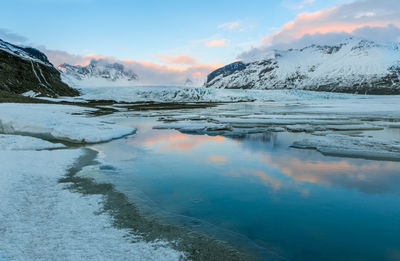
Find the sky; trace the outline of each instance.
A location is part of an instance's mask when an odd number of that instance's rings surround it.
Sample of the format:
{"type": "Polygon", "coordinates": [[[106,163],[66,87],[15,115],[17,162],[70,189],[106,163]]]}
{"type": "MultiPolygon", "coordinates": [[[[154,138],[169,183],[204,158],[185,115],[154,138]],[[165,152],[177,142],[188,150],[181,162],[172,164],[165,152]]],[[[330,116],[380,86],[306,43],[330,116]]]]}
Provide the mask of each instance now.
{"type": "Polygon", "coordinates": [[[216,1],[204,0],[200,1],[188,0],[139,0],[135,1],[117,0],[15,0],[3,1],[0,13],[0,38],[13,43],[33,46],[45,52],[54,65],[65,63],[85,65],[92,59],[105,59],[123,63],[134,70],[148,84],[178,84],[187,78],[202,81],[210,71],[239,59],[245,60],[254,58],[270,48],[294,48],[313,43],[329,44],[352,35],[382,42],[400,41],[400,0],[277,0],[273,1],[259,0],[222,0],[216,1]]]}

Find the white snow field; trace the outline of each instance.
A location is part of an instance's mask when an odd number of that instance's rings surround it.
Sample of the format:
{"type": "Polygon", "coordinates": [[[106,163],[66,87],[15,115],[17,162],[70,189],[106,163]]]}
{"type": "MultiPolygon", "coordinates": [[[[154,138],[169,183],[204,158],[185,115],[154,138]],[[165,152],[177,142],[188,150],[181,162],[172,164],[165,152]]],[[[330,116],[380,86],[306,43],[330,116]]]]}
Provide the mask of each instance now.
{"type": "Polygon", "coordinates": [[[112,227],[112,217],[106,212],[102,211],[102,197],[91,195],[87,196],[67,190],[64,184],[58,182],[72,165],[85,152],[80,149],[66,149],[46,151],[36,151],[48,146],[47,142],[27,137],[19,137],[11,135],[1,135],[1,142],[11,146],[1,146],[0,155],[1,160],[0,169],[0,261],[52,260],[181,260],[185,255],[170,248],[166,242],[159,241],[147,243],[138,236],[134,236],[130,231],[112,227]],[[15,148],[19,150],[10,150],[15,148]]]}
{"type": "Polygon", "coordinates": [[[35,136],[50,139],[60,140],[78,143],[93,143],[106,141],[134,133],[136,129],[118,125],[111,122],[107,122],[98,117],[89,117],[83,114],[94,109],[71,106],[48,104],[25,104],[5,103],[0,105],[0,133],[13,134],[21,134],[35,136]]]}

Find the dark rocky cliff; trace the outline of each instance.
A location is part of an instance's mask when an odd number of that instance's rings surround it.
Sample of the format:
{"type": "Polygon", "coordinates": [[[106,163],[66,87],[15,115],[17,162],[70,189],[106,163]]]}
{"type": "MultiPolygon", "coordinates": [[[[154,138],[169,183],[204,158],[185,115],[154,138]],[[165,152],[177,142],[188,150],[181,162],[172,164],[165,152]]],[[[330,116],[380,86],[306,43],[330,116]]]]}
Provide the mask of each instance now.
{"type": "Polygon", "coordinates": [[[22,94],[31,91],[35,93],[39,96],[55,97],[60,96],[74,96],[79,95],[79,92],[61,81],[61,76],[60,71],[55,68],[48,60],[46,56],[41,52],[33,48],[27,47],[19,47],[0,40],[0,91],[15,94],[22,94]]]}

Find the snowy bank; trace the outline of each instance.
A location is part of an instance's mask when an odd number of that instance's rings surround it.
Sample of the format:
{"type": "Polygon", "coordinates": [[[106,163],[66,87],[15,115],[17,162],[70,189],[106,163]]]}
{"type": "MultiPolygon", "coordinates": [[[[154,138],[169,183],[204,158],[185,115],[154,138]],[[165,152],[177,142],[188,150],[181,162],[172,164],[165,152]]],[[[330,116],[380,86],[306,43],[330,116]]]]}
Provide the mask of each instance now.
{"type": "Polygon", "coordinates": [[[134,133],[136,130],[133,128],[122,126],[109,122],[104,121],[98,117],[90,117],[83,115],[89,111],[94,111],[95,109],[73,106],[46,104],[22,104],[6,103],[0,105],[0,132],[8,134],[21,134],[35,136],[48,139],[62,140],[77,143],[93,143],[106,141],[134,133]]]}
{"type": "MultiPolygon", "coordinates": [[[[183,258],[183,254],[170,248],[166,242],[159,241],[147,243],[138,236],[132,235],[131,231],[112,227],[113,219],[109,213],[103,211],[103,197],[96,195],[84,195],[65,189],[65,184],[58,182],[77,159],[84,154],[83,150],[63,150],[40,151],[32,150],[0,150],[0,157],[2,161],[0,165],[0,260],[179,260],[183,258]]],[[[15,144],[7,148],[18,147],[16,148],[42,149],[44,144],[35,139],[30,140],[26,137],[16,137],[3,135],[2,141],[10,140],[7,144],[15,144]],[[17,144],[23,142],[27,144],[17,144]]]]}

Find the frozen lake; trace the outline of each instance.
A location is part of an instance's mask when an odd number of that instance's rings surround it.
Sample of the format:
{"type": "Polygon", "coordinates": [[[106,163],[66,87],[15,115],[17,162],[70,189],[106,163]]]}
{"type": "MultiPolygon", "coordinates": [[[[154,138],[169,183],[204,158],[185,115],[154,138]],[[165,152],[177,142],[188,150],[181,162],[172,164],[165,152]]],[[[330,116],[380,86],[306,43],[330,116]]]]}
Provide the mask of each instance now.
{"type": "MultiPolygon", "coordinates": [[[[96,126],[109,133],[103,137],[104,141],[115,134],[119,137],[128,130],[137,129],[136,133],[100,144],[85,145],[98,153],[96,160],[98,164],[88,166],[76,175],[94,178],[98,183],[111,183],[149,218],[171,226],[171,230],[179,226],[228,242],[237,249],[263,260],[399,260],[400,256],[400,150],[400,96],[374,96],[297,91],[221,90],[198,88],[160,87],[85,88],[81,97],[66,100],[82,102],[112,99],[119,103],[100,102],[97,108],[104,109],[105,114],[89,112],[96,126]]],[[[80,140],[68,125],[55,132],[47,125],[50,134],[80,140]]],[[[13,130],[26,131],[32,129],[15,121],[11,116],[10,124],[13,130]]],[[[95,129],[84,132],[88,141],[98,139],[95,129]]],[[[180,231],[170,238],[183,236],[180,231]]]]}
{"type": "MultiPolygon", "coordinates": [[[[260,134],[251,134],[231,138],[218,136],[184,134],[174,130],[156,130],[151,128],[159,123],[153,118],[129,117],[124,122],[138,129],[137,134],[127,138],[89,147],[98,151],[100,164],[85,174],[99,181],[115,184],[117,189],[125,194],[145,212],[169,223],[188,226],[193,229],[226,240],[240,249],[257,255],[264,259],[273,257],[292,260],[396,260],[400,253],[400,210],[398,206],[400,198],[400,162],[367,160],[324,156],[315,150],[301,150],[289,147],[293,141],[311,136],[304,133],[273,132],[260,134]]],[[[393,136],[400,134],[394,131],[393,136]]]]}

